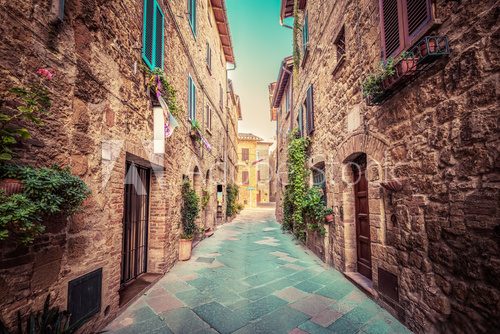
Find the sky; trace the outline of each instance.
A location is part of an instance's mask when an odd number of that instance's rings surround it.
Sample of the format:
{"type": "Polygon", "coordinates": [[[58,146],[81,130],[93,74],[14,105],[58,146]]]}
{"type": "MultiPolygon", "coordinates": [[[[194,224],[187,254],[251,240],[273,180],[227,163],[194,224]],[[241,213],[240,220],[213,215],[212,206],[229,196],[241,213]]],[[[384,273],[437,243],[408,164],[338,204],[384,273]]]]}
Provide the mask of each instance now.
{"type": "Polygon", "coordinates": [[[266,140],[271,140],[275,136],[276,124],[270,121],[270,113],[268,89],[268,85],[277,80],[279,70],[281,62],[284,58],[292,54],[292,30],[279,25],[279,17],[281,0],[226,0],[226,4],[237,70],[228,72],[234,86],[236,94],[240,96],[243,120],[239,122],[239,132],[252,133],[266,140]]]}

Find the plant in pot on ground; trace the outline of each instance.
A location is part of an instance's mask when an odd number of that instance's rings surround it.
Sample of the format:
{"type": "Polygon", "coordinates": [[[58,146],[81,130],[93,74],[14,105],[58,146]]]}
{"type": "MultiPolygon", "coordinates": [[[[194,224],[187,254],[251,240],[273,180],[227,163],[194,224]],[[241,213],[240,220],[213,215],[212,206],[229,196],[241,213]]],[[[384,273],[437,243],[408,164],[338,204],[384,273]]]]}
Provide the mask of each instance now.
{"type": "Polygon", "coordinates": [[[0,166],[0,178],[15,178],[21,180],[23,184],[23,192],[9,196],[4,193],[0,193],[0,240],[10,237],[26,245],[31,244],[35,238],[45,231],[45,224],[49,218],[60,214],[68,216],[79,210],[83,202],[90,194],[90,190],[81,179],[71,174],[68,168],[64,169],[57,166],[50,168],[37,168],[7,164],[0,166]]]}
{"type": "Polygon", "coordinates": [[[238,197],[239,189],[237,185],[233,184],[228,184],[226,188],[226,216],[228,217],[232,217],[238,213],[239,212],[238,207],[237,199],[238,197]]]}
{"type": "Polygon", "coordinates": [[[197,227],[195,222],[199,214],[199,199],[195,191],[191,186],[189,180],[185,180],[182,185],[182,196],[181,219],[183,231],[180,238],[179,259],[182,260],[188,260],[191,256],[192,241],[194,236],[197,231],[197,227]]]}

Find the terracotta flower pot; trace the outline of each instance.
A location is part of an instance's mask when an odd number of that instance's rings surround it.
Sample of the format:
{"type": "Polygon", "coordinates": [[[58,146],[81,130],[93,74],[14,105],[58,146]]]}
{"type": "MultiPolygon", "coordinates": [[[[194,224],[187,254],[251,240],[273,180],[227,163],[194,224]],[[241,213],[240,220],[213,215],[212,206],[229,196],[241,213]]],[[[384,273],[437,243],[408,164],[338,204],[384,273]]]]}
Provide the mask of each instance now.
{"type": "Polygon", "coordinates": [[[431,54],[436,52],[437,48],[437,44],[435,39],[429,39],[427,44],[425,40],[420,46],[420,52],[423,58],[424,57],[429,53],[431,54]]]}
{"type": "Polygon", "coordinates": [[[418,58],[414,57],[415,58],[410,58],[402,59],[397,65],[397,72],[400,76],[407,75],[411,74],[416,71],[418,58]]]}
{"type": "Polygon", "coordinates": [[[21,180],[9,178],[4,179],[0,180],[0,190],[1,190],[8,196],[15,194],[21,193],[23,190],[24,186],[21,180]]]}
{"type": "Polygon", "coordinates": [[[189,260],[191,256],[192,244],[193,239],[180,239],[179,242],[179,260],[184,261],[185,261],[189,260]]]}
{"type": "Polygon", "coordinates": [[[334,219],[334,215],[333,214],[329,214],[325,216],[325,223],[333,223],[334,219]]]}

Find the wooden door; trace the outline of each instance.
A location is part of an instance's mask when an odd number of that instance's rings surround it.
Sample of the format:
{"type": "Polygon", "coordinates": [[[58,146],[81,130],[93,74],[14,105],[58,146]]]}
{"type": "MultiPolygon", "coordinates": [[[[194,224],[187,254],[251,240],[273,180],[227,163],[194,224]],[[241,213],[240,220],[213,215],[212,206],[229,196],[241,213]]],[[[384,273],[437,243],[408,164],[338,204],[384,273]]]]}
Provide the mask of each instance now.
{"type": "Polygon", "coordinates": [[[352,167],[353,171],[355,205],[356,240],[357,246],[357,269],[359,273],[370,279],[372,278],[371,259],[371,248],[370,229],[369,218],[368,195],[368,182],[366,176],[366,155],[364,154],[355,160],[352,167]]]}
{"type": "Polygon", "coordinates": [[[142,167],[131,162],[127,162],[126,167],[126,172],[124,198],[123,233],[122,263],[121,270],[121,283],[122,285],[136,278],[147,270],[147,253],[148,229],[149,211],[150,169],[142,167]]]}

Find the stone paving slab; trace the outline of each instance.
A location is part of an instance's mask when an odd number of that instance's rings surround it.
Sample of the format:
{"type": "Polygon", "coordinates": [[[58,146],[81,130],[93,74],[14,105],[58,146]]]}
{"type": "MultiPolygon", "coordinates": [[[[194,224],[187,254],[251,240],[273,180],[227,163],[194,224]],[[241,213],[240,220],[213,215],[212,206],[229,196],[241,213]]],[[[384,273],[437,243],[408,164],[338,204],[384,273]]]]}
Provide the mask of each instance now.
{"type": "Polygon", "coordinates": [[[140,297],[105,329],[110,333],[129,334],[151,333],[155,334],[252,333],[302,334],[307,333],[359,333],[363,334],[400,333],[410,333],[405,327],[358,289],[339,272],[327,266],[290,236],[282,233],[274,218],[274,211],[269,209],[246,210],[231,223],[220,227],[211,238],[205,239],[194,249],[191,260],[178,263],[144,295],[140,297]]]}

